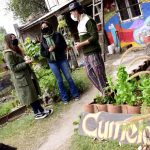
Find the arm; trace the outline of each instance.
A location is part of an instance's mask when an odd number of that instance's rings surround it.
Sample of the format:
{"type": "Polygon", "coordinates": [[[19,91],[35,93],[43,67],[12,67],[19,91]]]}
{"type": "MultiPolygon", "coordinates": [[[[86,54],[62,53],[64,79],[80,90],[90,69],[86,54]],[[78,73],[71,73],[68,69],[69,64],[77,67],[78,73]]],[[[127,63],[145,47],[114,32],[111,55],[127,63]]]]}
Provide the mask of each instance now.
{"type": "Polygon", "coordinates": [[[20,63],[16,63],[13,52],[6,52],[5,55],[5,60],[9,69],[13,72],[18,72],[25,69],[27,66],[28,65],[24,62],[20,63]]]}
{"type": "Polygon", "coordinates": [[[42,42],[40,48],[41,46],[40,51],[41,56],[46,57],[46,58],[49,57],[49,51],[44,48],[42,42]]]}
{"type": "MultiPolygon", "coordinates": [[[[58,49],[66,49],[67,47],[66,41],[65,40],[63,36],[59,33],[56,34],[55,44],[55,48],[58,49]]],[[[55,49],[54,48],[54,50],[55,50],[55,49]]]]}
{"type": "Polygon", "coordinates": [[[88,39],[89,43],[92,44],[94,42],[99,40],[99,37],[97,29],[96,22],[92,19],[90,19],[87,23],[86,25],[88,33],[89,33],[91,37],[88,39]]]}
{"type": "Polygon", "coordinates": [[[87,22],[86,26],[87,30],[90,35],[90,38],[82,42],[76,43],[76,47],[78,50],[82,47],[86,45],[88,45],[94,43],[96,40],[97,42],[99,38],[97,29],[96,22],[92,19],[91,19],[87,22]]]}

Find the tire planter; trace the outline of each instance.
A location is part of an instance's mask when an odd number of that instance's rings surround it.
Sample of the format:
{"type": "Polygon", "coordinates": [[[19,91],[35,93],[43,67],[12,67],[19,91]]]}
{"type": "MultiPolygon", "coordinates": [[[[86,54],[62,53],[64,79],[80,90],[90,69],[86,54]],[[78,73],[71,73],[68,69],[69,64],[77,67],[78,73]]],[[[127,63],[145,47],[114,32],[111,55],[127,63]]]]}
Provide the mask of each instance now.
{"type": "Polygon", "coordinates": [[[122,113],[127,114],[128,113],[127,109],[127,105],[121,105],[122,113]]]}
{"type": "Polygon", "coordinates": [[[0,118],[0,125],[2,125],[8,122],[8,121],[12,121],[18,118],[24,114],[27,108],[25,107],[27,106],[23,106],[21,107],[6,115],[0,118]]]}
{"type": "Polygon", "coordinates": [[[122,105],[119,105],[107,104],[107,108],[108,112],[113,113],[122,113],[121,106],[122,105]]]}
{"type": "Polygon", "coordinates": [[[133,106],[127,105],[127,113],[130,114],[140,114],[141,113],[141,109],[140,106],[133,106]]]}
{"type": "Polygon", "coordinates": [[[90,113],[94,113],[94,104],[85,104],[84,107],[84,112],[90,113]]]}
{"type": "Polygon", "coordinates": [[[107,112],[107,105],[105,104],[95,104],[94,106],[96,111],[101,112],[101,111],[106,112],[107,112]]]}

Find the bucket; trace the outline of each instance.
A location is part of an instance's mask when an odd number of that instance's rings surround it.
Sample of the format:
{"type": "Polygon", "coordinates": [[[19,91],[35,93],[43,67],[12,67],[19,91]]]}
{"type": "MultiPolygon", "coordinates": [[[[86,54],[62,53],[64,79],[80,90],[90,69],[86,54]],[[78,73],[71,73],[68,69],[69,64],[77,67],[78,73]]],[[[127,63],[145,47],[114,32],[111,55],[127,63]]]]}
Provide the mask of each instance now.
{"type": "Polygon", "coordinates": [[[120,53],[120,47],[115,47],[115,53],[120,53]]]}
{"type": "Polygon", "coordinates": [[[114,54],[114,44],[112,44],[108,46],[108,50],[109,54],[114,54]]]}

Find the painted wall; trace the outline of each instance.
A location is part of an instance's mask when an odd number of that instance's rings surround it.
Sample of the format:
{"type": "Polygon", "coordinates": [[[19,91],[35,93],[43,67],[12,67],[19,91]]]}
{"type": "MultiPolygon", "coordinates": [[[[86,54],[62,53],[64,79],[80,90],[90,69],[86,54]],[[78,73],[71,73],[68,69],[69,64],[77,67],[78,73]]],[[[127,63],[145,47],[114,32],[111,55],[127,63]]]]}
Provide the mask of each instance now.
{"type": "MultiPolygon", "coordinates": [[[[139,18],[131,21],[121,22],[119,16],[113,12],[112,13],[113,15],[107,19],[107,20],[105,24],[105,28],[110,44],[114,43],[114,42],[111,31],[109,27],[112,23],[115,26],[120,43],[121,41],[121,46],[123,46],[130,43],[134,46],[140,45],[144,44],[144,40],[146,36],[150,35],[150,2],[146,1],[141,4],[142,15],[143,16],[139,18]]],[[[108,16],[106,13],[105,16],[108,16]]]]}

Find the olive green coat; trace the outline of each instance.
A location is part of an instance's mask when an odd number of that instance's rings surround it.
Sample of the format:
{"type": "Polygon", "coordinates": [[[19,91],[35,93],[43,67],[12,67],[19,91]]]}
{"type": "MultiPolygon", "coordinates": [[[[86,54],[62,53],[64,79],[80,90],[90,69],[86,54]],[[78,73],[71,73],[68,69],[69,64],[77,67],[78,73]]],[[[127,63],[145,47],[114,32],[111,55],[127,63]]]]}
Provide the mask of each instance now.
{"type": "Polygon", "coordinates": [[[40,94],[40,90],[39,85],[37,81],[36,77],[34,73],[31,69],[29,65],[25,63],[24,58],[22,56],[11,50],[4,50],[4,57],[11,74],[12,81],[14,85],[16,92],[20,101],[23,105],[27,105],[27,106],[34,102],[34,101],[38,100],[38,95],[40,94]]]}

